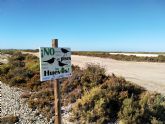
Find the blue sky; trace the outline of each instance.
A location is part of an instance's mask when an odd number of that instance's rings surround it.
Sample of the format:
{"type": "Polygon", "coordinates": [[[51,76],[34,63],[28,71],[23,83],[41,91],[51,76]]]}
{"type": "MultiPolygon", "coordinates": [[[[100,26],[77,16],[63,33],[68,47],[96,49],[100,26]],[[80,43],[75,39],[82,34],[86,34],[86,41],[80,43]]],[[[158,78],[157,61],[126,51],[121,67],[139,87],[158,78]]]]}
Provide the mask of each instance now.
{"type": "Polygon", "coordinates": [[[72,50],[79,50],[124,51],[165,51],[165,0],[0,0],[0,48],[33,49],[39,48],[40,46],[45,47],[51,46],[51,39],[55,38],[59,39],[59,47],[71,47],[72,50]]]}

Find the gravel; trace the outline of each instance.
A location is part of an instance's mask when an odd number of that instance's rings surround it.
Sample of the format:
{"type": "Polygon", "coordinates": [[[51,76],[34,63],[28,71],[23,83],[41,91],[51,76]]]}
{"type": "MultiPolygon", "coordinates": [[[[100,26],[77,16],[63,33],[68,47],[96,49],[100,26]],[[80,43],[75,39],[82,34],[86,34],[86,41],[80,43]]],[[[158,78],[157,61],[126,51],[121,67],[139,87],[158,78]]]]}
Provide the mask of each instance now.
{"type": "MultiPolygon", "coordinates": [[[[20,98],[21,94],[27,91],[24,91],[18,88],[14,87],[9,87],[9,86],[5,84],[0,81],[0,99],[1,113],[1,117],[12,116],[10,115],[18,116],[20,121],[14,124],[54,124],[54,117],[51,118],[49,122],[47,121],[46,117],[45,117],[40,114],[37,113],[39,113],[37,109],[33,111],[32,109],[28,107],[27,101],[28,100],[24,98],[20,98]]],[[[72,115],[69,112],[70,108],[71,110],[71,105],[67,107],[62,107],[62,108],[64,112],[62,115],[62,123],[65,124],[74,124],[76,123],[69,122],[69,117],[72,115]]]]}
{"type": "MultiPolygon", "coordinates": [[[[18,124],[54,124],[52,123],[47,121],[47,119],[40,114],[37,116],[35,115],[39,112],[37,110],[33,111],[32,109],[28,108],[28,103],[27,105],[26,99],[21,99],[20,96],[21,95],[23,91],[17,88],[7,86],[7,85],[1,82],[0,81],[1,89],[1,117],[8,116],[12,115],[20,117],[19,118],[19,122],[15,123],[18,124]]],[[[51,120],[53,120],[52,118],[51,120]]]]}

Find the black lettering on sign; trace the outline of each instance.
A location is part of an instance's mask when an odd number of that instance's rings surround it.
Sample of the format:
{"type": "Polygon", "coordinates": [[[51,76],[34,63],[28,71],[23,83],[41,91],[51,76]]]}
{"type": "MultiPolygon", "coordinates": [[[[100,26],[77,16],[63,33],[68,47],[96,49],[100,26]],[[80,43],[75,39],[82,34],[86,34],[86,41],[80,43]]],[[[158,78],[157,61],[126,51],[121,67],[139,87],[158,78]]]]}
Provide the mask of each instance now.
{"type": "Polygon", "coordinates": [[[57,70],[53,71],[47,70],[44,71],[44,76],[56,75],[64,73],[68,73],[69,72],[69,68],[63,69],[65,68],[61,68],[61,70],[57,70]]]}
{"type": "Polygon", "coordinates": [[[44,71],[44,76],[46,76],[46,71],[44,71]]]}

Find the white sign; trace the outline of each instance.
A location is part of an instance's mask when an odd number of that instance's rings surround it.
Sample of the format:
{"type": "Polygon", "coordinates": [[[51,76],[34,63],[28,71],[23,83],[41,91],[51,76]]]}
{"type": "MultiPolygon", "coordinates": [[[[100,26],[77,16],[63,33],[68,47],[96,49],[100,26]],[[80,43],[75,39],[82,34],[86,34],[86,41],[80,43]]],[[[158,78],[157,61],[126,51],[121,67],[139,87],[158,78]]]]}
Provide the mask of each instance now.
{"type": "Polygon", "coordinates": [[[60,48],[44,47],[40,47],[40,80],[43,81],[52,80],[67,77],[71,76],[71,49],[69,48],[60,48]]]}

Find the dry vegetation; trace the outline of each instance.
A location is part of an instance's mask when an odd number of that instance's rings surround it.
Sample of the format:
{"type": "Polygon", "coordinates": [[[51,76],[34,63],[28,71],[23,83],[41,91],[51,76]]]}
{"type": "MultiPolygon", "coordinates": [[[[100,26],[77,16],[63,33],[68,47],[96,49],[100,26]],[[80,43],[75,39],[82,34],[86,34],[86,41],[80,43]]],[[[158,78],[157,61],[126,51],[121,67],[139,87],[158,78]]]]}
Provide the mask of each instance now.
{"type": "MultiPolygon", "coordinates": [[[[119,121],[124,124],[139,124],[143,123],[154,124],[165,124],[165,98],[159,94],[152,94],[148,92],[144,89],[127,81],[121,77],[116,77],[114,74],[110,75],[105,75],[105,69],[100,67],[97,65],[88,65],[88,67],[83,70],[76,66],[73,66],[73,76],[68,79],[61,79],[62,104],[64,107],[74,102],[74,105],[71,111],[74,116],[70,119],[73,121],[77,120],[83,124],[92,122],[96,122],[100,124],[105,124],[109,122],[114,122],[119,121]]],[[[9,63],[0,66],[0,80],[8,85],[13,86],[19,87],[27,91],[20,97],[26,98],[29,105],[32,109],[38,109],[40,114],[41,113],[49,119],[50,117],[54,115],[54,100],[53,91],[50,87],[50,82],[39,82],[39,61],[37,57],[28,54],[24,55],[19,52],[14,52],[9,59],[9,63]]]]}
{"type": "Polygon", "coordinates": [[[19,117],[11,115],[9,116],[1,117],[0,120],[1,124],[13,124],[19,121],[19,117]]]}
{"type": "Polygon", "coordinates": [[[165,62],[165,56],[161,55],[160,55],[157,57],[139,57],[134,55],[126,56],[128,55],[116,54],[117,55],[113,54],[109,54],[109,52],[72,52],[73,55],[78,55],[91,56],[96,57],[107,58],[111,58],[117,60],[126,61],[130,61],[145,62],[165,62]]]}

